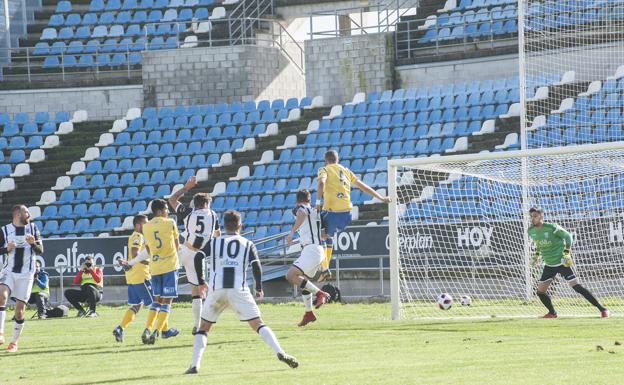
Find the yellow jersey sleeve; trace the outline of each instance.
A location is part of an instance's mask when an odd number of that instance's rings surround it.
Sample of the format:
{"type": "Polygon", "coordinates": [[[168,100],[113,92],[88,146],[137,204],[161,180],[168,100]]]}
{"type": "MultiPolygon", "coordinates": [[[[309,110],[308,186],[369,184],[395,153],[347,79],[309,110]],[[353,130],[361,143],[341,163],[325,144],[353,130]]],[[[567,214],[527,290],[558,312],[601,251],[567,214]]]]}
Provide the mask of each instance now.
{"type": "MultiPolygon", "coordinates": [[[[129,271],[125,272],[125,275],[127,284],[142,284],[146,280],[151,279],[150,274],[149,265],[139,263],[132,267],[129,271]]],[[[131,251],[133,248],[137,248],[137,253],[142,250],[145,246],[144,238],[142,234],[134,231],[128,240],[128,246],[127,250],[128,254],[128,260],[132,260],[131,251]]]]}
{"type": "Polygon", "coordinates": [[[179,236],[175,221],[169,218],[164,218],[156,217],[145,224],[143,232],[145,237],[145,242],[149,248],[150,254],[152,260],[151,265],[151,271],[153,275],[158,275],[177,270],[179,266],[176,242],[179,236]]]}

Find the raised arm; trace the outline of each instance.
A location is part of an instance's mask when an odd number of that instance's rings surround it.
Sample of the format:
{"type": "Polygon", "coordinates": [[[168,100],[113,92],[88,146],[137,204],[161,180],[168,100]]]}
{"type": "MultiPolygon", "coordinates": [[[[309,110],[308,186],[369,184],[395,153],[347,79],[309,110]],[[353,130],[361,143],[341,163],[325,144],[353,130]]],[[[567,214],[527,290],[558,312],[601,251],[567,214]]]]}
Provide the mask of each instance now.
{"type": "Polygon", "coordinates": [[[189,191],[197,185],[197,180],[196,176],[191,176],[187,181],[183,187],[183,188],[179,190],[174,193],[169,197],[168,202],[173,209],[176,210],[179,203],[179,199],[187,192],[189,191]]]}
{"type": "Polygon", "coordinates": [[[375,190],[360,180],[358,178],[354,183],[354,185],[362,191],[373,197],[377,198],[377,199],[386,203],[390,203],[391,199],[389,197],[385,197],[376,192],[375,190]]]}

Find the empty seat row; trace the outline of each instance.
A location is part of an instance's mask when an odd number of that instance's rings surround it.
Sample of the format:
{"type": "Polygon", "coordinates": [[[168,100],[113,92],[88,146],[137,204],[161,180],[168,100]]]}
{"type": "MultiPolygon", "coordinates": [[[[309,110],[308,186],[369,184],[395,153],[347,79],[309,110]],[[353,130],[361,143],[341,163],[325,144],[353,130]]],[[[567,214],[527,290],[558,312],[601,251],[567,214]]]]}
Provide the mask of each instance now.
{"type": "Polygon", "coordinates": [[[345,105],[341,115],[344,117],[378,115],[393,113],[412,112],[444,108],[473,106],[498,103],[510,103],[519,102],[520,98],[519,93],[519,88],[509,90],[504,89],[497,91],[476,92],[469,94],[464,94],[418,98],[402,100],[369,103],[363,102],[356,104],[345,105]]]}
{"type": "MultiPolygon", "coordinates": [[[[440,96],[459,95],[463,94],[484,93],[489,91],[510,90],[519,89],[519,76],[514,76],[509,78],[503,78],[495,80],[490,79],[482,81],[477,80],[469,82],[461,82],[438,86],[391,90],[380,92],[372,92],[367,95],[367,102],[381,102],[412,99],[431,98],[440,96]]],[[[531,77],[532,82],[536,85],[542,85],[550,83],[559,79],[556,75],[544,76],[531,77]]]]}
{"type": "Polygon", "coordinates": [[[0,138],[0,149],[6,148],[10,150],[14,150],[26,148],[27,149],[32,149],[39,148],[44,142],[44,137],[39,135],[34,135],[27,138],[22,136],[12,136],[7,143],[5,138],[0,138]]]}
{"type": "Polygon", "coordinates": [[[67,68],[80,67],[124,66],[129,65],[133,66],[141,64],[142,57],[140,53],[135,52],[127,55],[123,53],[117,53],[112,55],[105,54],[95,55],[80,55],[78,59],[74,55],[54,56],[50,56],[46,57],[42,65],[43,68],[56,68],[63,67],[67,68]]]}
{"type": "Polygon", "coordinates": [[[5,126],[9,124],[16,124],[22,126],[28,123],[33,122],[40,125],[50,122],[58,124],[70,120],[70,116],[68,112],[57,112],[53,120],[48,112],[37,112],[34,117],[34,120],[31,120],[29,113],[16,113],[14,119],[10,118],[9,114],[5,113],[0,113],[0,126],[5,126]]]}
{"type": "Polygon", "coordinates": [[[122,222],[121,217],[112,217],[107,220],[104,218],[96,218],[91,221],[87,218],[83,218],[76,221],[72,219],[65,219],[60,223],[56,220],[49,220],[40,225],[44,236],[53,235],[58,235],[69,236],[73,233],[87,236],[87,233],[94,233],[107,231],[111,231],[115,228],[121,226],[122,222]]]}
{"type": "Polygon", "coordinates": [[[215,104],[202,105],[180,106],[173,108],[164,107],[159,109],[152,107],[148,107],[143,110],[142,118],[146,120],[150,119],[170,117],[179,117],[183,116],[190,117],[194,115],[204,115],[215,114],[219,115],[225,113],[249,112],[258,111],[263,112],[267,110],[279,110],[286,109],[303,108],[311,105],[311,97],[303,97],[299,102],[297,98],[290,98],[285,101],[282,99],[276,99],[272,101],[266,100],[260,100],[257,104],[253,101],[215,104]]]}
{"type": "Polygon", "coordinates": [[[134,215],[147,209],[147,202],[144,200],[138,200],[133,202],[131,201],[116,202],[83,204],[51,205],[46,206],[42,212],[42,216],[45,220],[88,217],[109,216],[125,216],[134,215]]]}
{"type": "MultiPolygon", "coordinates": [[[[119,187],[112,188],[108,191],[103,188],[97,189],[92,192],[88,189],[75,191],[71,190],[63,190],[56,203],[62,204],[93,203],[103,203],[120,201],[125,200],[144,200],[153,199],[157,197],[162,197],[171,193],[171,189],[169,185],[162,185],[155,189],[153,185],[144,186],[140,189],[135,186],[127,187],[123,190],[119,187]]],[[[193,173],[185,172],[186,180],[193,173]]],[[[179,180],[173,183],[180,183],[179,180]]]]}
{"type": "Polygon", "coordinates": [[[144,29],[138,24],[131,24],[126,28],[122,25],[113,25],[109,28],[103,25],[97,26],[91,30],[90,26],[81,26],[74,30],[74,27],[63,27],[57,31],[55,28],[48,27],[43,30],[40,40],[44,41],[49,40],[64,40],[98,38],[110,38],[147,36],[162,36],[179,35],[187,29],[186,23],[159,23],[146,25],[144,29]]]}
{"type": "Polygon", "coordinates": [[[43,123],[40,131],[38,123],[32,122],[24,123],[20,130],[18,123],[9,123],[5,125],[2,131],[2,137],[11,137],[19,135],[23,136],[42,135],[49,135],[54,133],[57,128],[56,123],[50,121],[50,122],[43,123]]]}
{"type": "Polygon", "coordinates": [[[451,27],[459,25],[465,25],[489,21],[490,22],[501,20],[505,20],[518,19],[517,10],[515,5],[508,5],[504,7],[495,7],[490,10],[482,9],[476,12],[472,10],[464,12],[457,12],[438,14],[436,20],[436,27],[451,27]]]}
{"type": "Polygon", "coordinates": [[[517,33],[517,21],[514,19],[505,21],[485,22],[474,22],[464,25],[457,26],[452,28],[446,27],[428,29],[424,36],[417,41],[421,44],[425,44],[471,38],[494,37],[492,36],[511,34],[517,33]]]}
{"type": "Polygon", "coordinates": [[[149,40],[144,37],[137,38],[107,39],[102,42],[96,39],[90,40],[85,43],[76,40],[72,41],[67,44],[63,41],[57,41],[50,45],[46,42],[38,42],[31,53],[36,56],[68,54],[74,55],[79,54],[113,53],[111,52],[137,52],[145,50],[149,48],[154,49],[160,49],[164,45],[165,48],[174,48],[178,46],[178,39],[175,37],[171,37],[166,40],[160,37],[156,37],[149,40]]]}
{"type": "Polygon", "coordinates": [[[52,15],[48,23],[49,27],[75,27],[80,25],[89,26],[101,25],[106,26],[115,24],[120,25],[154,23],[178,21],[205,20],[209,18],[209,12],[207,8],[199,8],[195,10],[189,8],[185,8],[178,11],[172,8],[164,12],[156,10],[150,12],[142,11],[131,12],[127,11],[117,13],[107,12],[99,15],[95,13],[87,13],[82,16],[76,12],[65,16],[60,14],[52,15]]]}
{"type": "MultiPolygon", "coordinates": [[[[127,10],[158,8],[156,9],[166,8],[189,7],[202,6],[209,6],[214,4],[215,0],[123,0],[110,0],[106,1],[102,0],[91,0],[89,7],[89,11],[93,12],[104,11],[127,10]]],[[[60,11],[57,6],[57,12],[70,12],[72,8],[69,8],[64,4],[60,11]]]]}

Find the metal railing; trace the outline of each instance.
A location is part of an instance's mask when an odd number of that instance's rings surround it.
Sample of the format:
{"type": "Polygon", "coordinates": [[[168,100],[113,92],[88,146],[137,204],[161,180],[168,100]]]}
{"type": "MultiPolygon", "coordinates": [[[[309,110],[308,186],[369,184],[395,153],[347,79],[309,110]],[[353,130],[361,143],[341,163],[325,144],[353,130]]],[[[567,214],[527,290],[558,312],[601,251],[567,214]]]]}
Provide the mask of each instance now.
{"type": "Polygon", "coordinates": [[[102,44],[90,47],[83,44],[83,50],[89,48],[87,53],[72,53],[72,47],[49,47],[55,53],[41,54],[41,48],[30,47],[22,48],[0,48],[0,53],[11,57],[11,64],[3,69],[2,81],[22,81],[30,83],[45,80],[65,81],[77,79],[131,78],[140,78],[142,72],[140,66],[144,51],[152,50],[240,45],[259,45],[277,47],[303,74],[305,57],[303,48],[281,24],[275,20],[256,18],[230,19],[225,19],[185,22],[174,22],[152,23],[144,25],[142,39],[137,39],[132,43],[102,44]],[[250,33],[244,37],[234,37],[228,33],[236,23],[241,23],[250,33]],[[112,62],[116,54],[126,55],[122,64],[113,66],[112,62]],[[155,34],[163,24],[171,34],[159,36],[155,34]],[[58,63],[44,63],[47,57],[57,57],[58,63]],[[197,39],[185,42],[185,38],[194,34],[197,39]],[[267,33],[257,33],[255,28],[260,28],[267,33]]]}
{"type": "Polygon", "coordinates": [[[309,14],[309,18],[310,30],[309,35],[310,39],[334,37],[354,35],[363,35],[371,33],[380,33],[394,31],[397,23],[399,22],[401,17],[410,14],[415,14],[421,0],[385,0],[376,5],[372,5],[365,7],[357,7],[339,8],[329,11],[323,11],[313,12],[309,14]],[[334,27],[326,30],[316,30],[314,20],[316,18],[333,18],[334,23],[334,27]],[[349,23],[349,27],[340,27],[340,17],[346,17],[349,23]],[[374,14],[373,21],[368,21],[370,14],[374,14]],[[359,15],[359,20],[354,19],[353,15],[359,15]]]}
{"type": "Polygon", "coordinates": [[[499,18],[493,19],[491,12],[488,19],[470,22],[463,19],[462,23],[451,23],[438,24],[437,19],[435,24],[425,25],[426,19],[421,19],[402,21],[398,22],[395,31],[395,50],[397,59],[406,59],[415,58],[424,59],[429,56],[433,57],[445,53],[461,52],[466,53],[476,49],[483,50],[488,49],[493,50],[502,46],[513,45],[517,46],[517,30],[508,32],[492,30],[492,24],[499,22],[503,25],[509,21],[517,21],[517,18],[499,18]],[[456,38],[451,35],[456,27],[463,27],[463,33],[456,38]],[[429,31],[436,31],[434,38],[423,41],[423,39],[429,31]],[[479,29],[485,24],[489,24],[489,30],[486,34],[479,29]],[[445,30],[449,32],[448,36],[438,38],[440,32],[445,30]]]}

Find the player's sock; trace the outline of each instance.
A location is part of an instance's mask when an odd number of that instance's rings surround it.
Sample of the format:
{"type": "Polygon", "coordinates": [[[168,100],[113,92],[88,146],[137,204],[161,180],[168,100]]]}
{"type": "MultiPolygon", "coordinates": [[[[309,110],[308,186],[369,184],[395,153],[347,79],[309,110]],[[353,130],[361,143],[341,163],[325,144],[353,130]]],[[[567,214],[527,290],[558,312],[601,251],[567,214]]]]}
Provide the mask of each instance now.
{"type": "Polygon", "coordinates": [[[576,292],[580,294],[589,302],[596,307],[602,312],[602,311],[606,310],[590,292],[580,284],[576,284],[573,288],[576,292]]]}
{"type": "Polygon", "coordinates": [[[284,353],[275,335],[269,327],[265,325],[261,325],[257,331],[263,340],[273,349],[275,353],[284,353]]]}
{"type": "Polygon", "coordinates": [[[127,309],[122,320],[120,324],[121,329],[126,329],[129,324],[135,319],[136,313],[133,307],[132,307],[128,309],[127,309]]]}
{"type": "Polygon", "coordinates": [[[192,362],[191,367],[195,367],[199,369],[201,361],[207,342],[207,332],[203,331],[198,331],[195,335],[193,351],[192,362]]]}
{"type": "Polygon", "coordinates": [[[312,311],[313,309],[313,302],[312,298],[313,298],[312,294],[307,290],[302,290],[302,297],[306,311],[307,312],[312,311]]]}
{"type": "Polygon", "coordinates": [[[156,328],[159,332],[163,331],[168,319],[169,315],[169,313],[170,305],[166,304],[161,304],[160,306],[160,310],[157,317],[156,328]]]}
{"type": "Polygon", "coordinates": [[[20,320],[15,319],[14,324],[14,330],[12,342],[16,344],[21,334],[22,330],[23,329],[25,320],[24,319],[20,320]]]}
{"type": "Polygon", "coordinates": [[[320,289],[312,283],[306,279],[303,279],[303,280],[300,286],[301,289],[304,289],[314,294],[321,290],[320,289]]]}
{"type": "Polygon", "coordinates": [[[552,304],[551,297],[547,294],[538,292],[537,294],[541,301],[551,314],[556,314],[556,312],[552,304]]]}
{"type": "Polygon", "coordinates": [[[329,269],[331,259],[333,251],[333,238],[329,238],[325,240],[325,258],[322,264],[322,270],[324,271],[328,269],[329,269]]]}
{"type": "Polygon", "coordinates": [[[4,332],[4,328],[6,316],[6,307],[2,306],[4,307],[0,307],[0,334],[3,334],[4,332]]]}
{"type": "Polygon", "coordinates": [[[193,296],[192,299],[192,311],[194,318],[194,325],[197,330],[199,329],[200,323],[200,319],[202,308],[202,301],[200,296],[193,296]]]}
{"type": "Polygon", "coordinates": [[[160,305],[161,304],[153,302],[151,306],[147,317],[146,328],[152,331],[154,328],[155,321],[158,313],[160,309],[160,305]]]}

